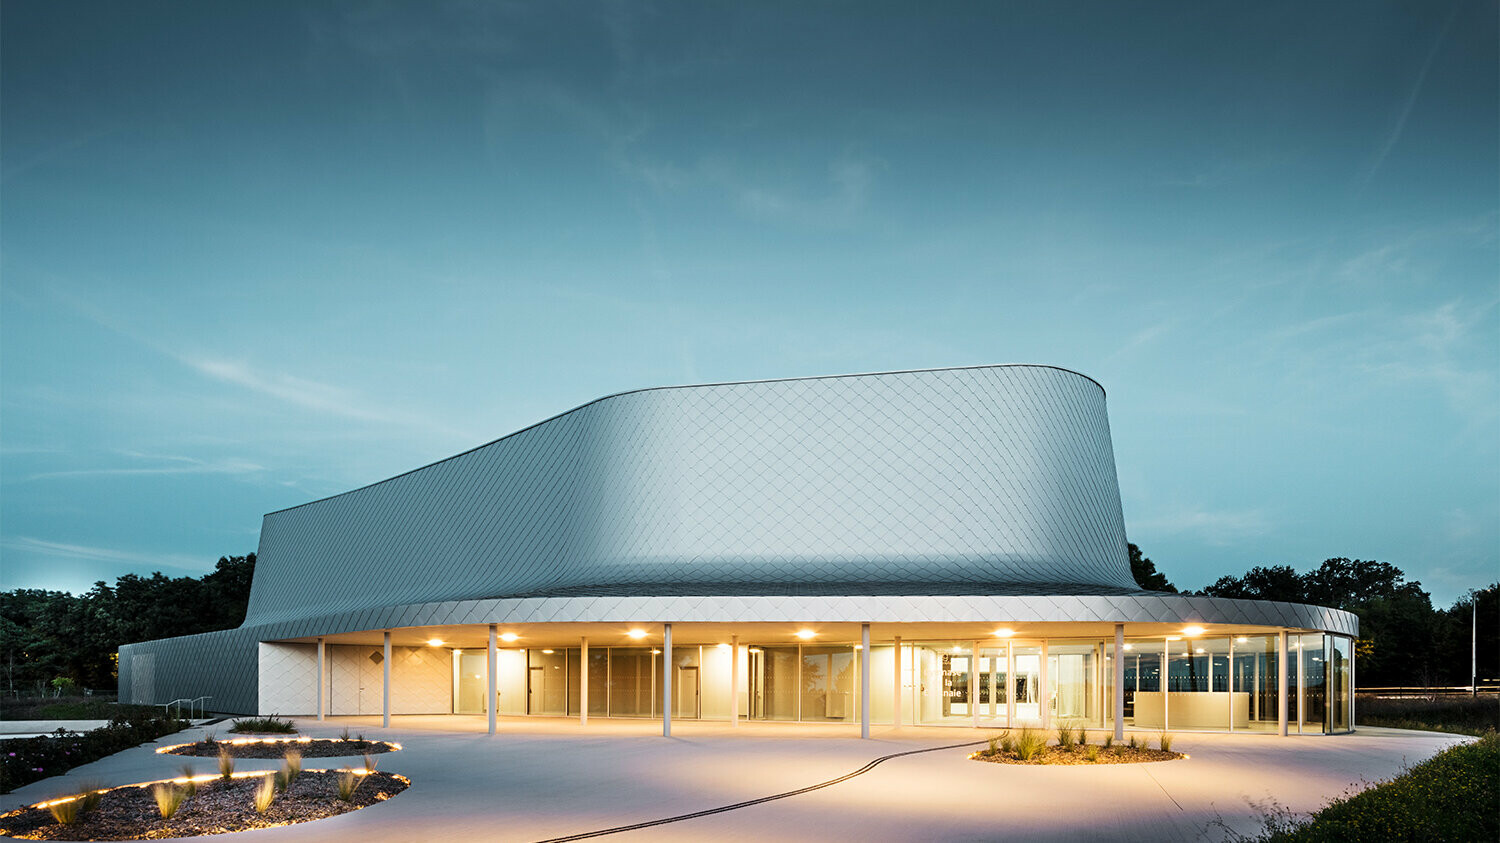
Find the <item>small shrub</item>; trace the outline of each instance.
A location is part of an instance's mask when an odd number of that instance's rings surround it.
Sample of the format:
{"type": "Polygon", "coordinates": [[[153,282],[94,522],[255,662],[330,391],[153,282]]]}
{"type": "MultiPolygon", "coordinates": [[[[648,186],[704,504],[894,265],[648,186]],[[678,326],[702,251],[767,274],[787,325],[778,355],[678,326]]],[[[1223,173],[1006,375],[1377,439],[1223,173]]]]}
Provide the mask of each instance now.
{"type": "Polygon", "coordinates": [[[253,803],[255,811],[259,814],[264,814],[270,807],[276,795],[277,791],[275,776],[265,776],[254,792],[253,803]]]}
{"type": "Polygon", "coordinates": [[[1173,736],[1166,732],[1162,732],[1158,737],[1159,748],[1165,752],[1170,752],[1173,740],[1173,736]]]}
{"type": "Polygon", "coordinates": [[[999,736],[991,736],[988,740],[988,747],[987,754],[992,756],[998,754],[999,750],[998,746],[999,736]]]}
{"type": "Polygon", "coordinates": [[[197,783],[193,780],[197,773],[191,764],[184,764],[181,768],[182,776],[185,780],[184,788],[186,792],[186,798],[191,798],[196,795],[197,783]]]}
{"type": "Polygon", "coordinates": [[[71,826],[84,814],[93,809],[99,804],[100,796],[96,785],[90,783],[82,785],[79,793],[71,798],[57,800],[47,806],[50,813],[59,824],[66,826],[71,826]]]}
{"type": "Polygon", "coordinates": [[[344,742],[348,742],[351,741],[351,734],[347,726],[345,726],[340,734],[339,739],[344,742]]]}
{"type": "Polygon", "coordinates": [[[235,733],[254,732],[267,733],[294,734],[296,730],[295,725],[288,720],[281,720],[276,715],[268,717],[234,720],[230,731],[235,733]]]}
{"type": "Polygon", "coordinates": [[[1133,750],[1139,748],[1140,744],[1136,735],[1132,734],[1128,737],[1128,747],[1133,750]]]}
{"type": "Polygon", "coordinates": [[[210,747],[216,746],[217,744],[216,731],[210,731],[205,737],[203,743],[210,747]]]}
{"type": "Polygon", "coordinates": [[[1025,726],[1021,732],[1016,743],[1016,753],[1018,758],[1023,761],[1029,761],[1041,753],[1046,747],[1046,739],[1044,735],[1025,726]]]}
{"type": "Polygon", "coordinates": [[[1105,749],[1109,749],[1113,747],[1114,739],[1113,731],[1106,731],[1103,740],[1103,746],[1105,749]]]}
{"type": "Polygon", "coordinates": [[[375,771],[377,762],[373,756],[367,753],[362,756],[364,765],[364,769],[367,773],[375,771]]]}
{"type": "Polygon", "coordinates": [[[344,769],[339,772],[336,782],[338,798],[346,803],[352,801],[353,795],[366,776],[349,769],[344,769]]]}
{"type": "Polygon", "coordinates": [[[152,786],[151,792],[159,813],[163,819],[171,819],[178,810],[187,797],[187,790],[169,782],[162,782],[152,786]]]}
{"type": "Polygon", "coordinates": [[[1015,739],[1009,731],[1005,731],[999,738],[999,745],[1002,752],[1006,754],[1010,754],[1014,752],[1015,746],[1015,739]]]}
{"type": "Polygon", "coordinates": [[[1097,745],[1084,745],[1083,749],[1085,757],[1089,762],[1097,762],[1101,751],[1101,747],[1097,745]]]}
{"type": "Polygon", "coordinates": [[[284,753],[283,768],[287,771],[289,781],[293,781],[301,774],[303,758],[301,751],[297,749],[289,749],[284,753]]]}
{"type": "Polygon", "coordinates": [[[226,747],[221,747],[217,759],[219,773],[222,780],[227,782],[231,779],[235,766],[235,761],[233,756],[226,747]]]}
{"type": "Polygon", "coordinates": [[[1074,745],[1074,733],[1071,727],[1064,726],[1057,730],[1057,745],[1061,748],[1066,749],[1074,745]]]}
{"type": "Polygon", "coordinates": [[[1079,746],[1086,746],[1088,742],[1088,731],[1083,727],[1079,727],[1077,734],[1077,742],[1079,746]]]}

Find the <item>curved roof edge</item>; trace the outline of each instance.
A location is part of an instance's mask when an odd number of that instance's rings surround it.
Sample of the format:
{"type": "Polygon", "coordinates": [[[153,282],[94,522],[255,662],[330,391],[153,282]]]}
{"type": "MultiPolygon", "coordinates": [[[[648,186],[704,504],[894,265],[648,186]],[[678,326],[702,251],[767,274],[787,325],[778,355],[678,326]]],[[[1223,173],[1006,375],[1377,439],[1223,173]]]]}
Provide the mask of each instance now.
{"type": "Polygon", "coordinates": [[[729,381],[638,388],[609,394],[589,401],[458,453],[365,485],[303,503],[265,513],[264,517],[301,508],[362,491],[458,458],[490,446],[601,402],[628,395],[657,391],[694,389],[726,386],[869,377],[918,373],[1010,368],[1052,369],[1083,378],[1098,387],[1101,393],[1107,396],[1105,389],[1097,380],[1078,371],[1055,365],[1011,363],[913,369],[828,375],[729,381]]]}

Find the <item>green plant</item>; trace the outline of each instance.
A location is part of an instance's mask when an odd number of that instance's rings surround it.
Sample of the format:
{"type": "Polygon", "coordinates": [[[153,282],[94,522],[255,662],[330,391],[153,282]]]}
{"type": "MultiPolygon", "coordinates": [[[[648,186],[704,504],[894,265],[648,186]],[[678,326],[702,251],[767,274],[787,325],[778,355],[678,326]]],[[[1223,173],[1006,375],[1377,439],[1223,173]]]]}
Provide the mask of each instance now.
{"type": "Polygon", "coordinates": [[[1063,726],[1057,730],[1057,744],[1060,748],[1067,749],[1074,745],[1074,733],[1071,727],[1063,726]]]}
{"type": "Polygon", "coordinates": [[[221,745],[217,758],[218,768],[221,779],[228,782],[232,777],[235,766],[235,761],[233,756],[227,747],[221,745]]]}
{"type": "Polygon", "coordinates": [[[99,804],[100,796],[97,784],[91,783],[80,783],[80,792],[70,798],[61,798],[48,803],[47,808],[55,820],[61,825],[71,826],[84,814],[93,809],[99,804]]]}
{"type": "Polygon", "coordinates": [[[187,790],[169,782],[161,782],[152,786],[151,791],[159,813],[163,819],[171,819],[178,810],[187,797],[187,790]]]}
{"type": "Polygon", "coordinates": [[[1128,737],[1128,747],[1133,750],[1139,748],[1140,744],[1136,735],[1132,734],[1128,737]]]}
{"type": "Polygon", "coordinates": [[[373,756],[367,753],[362,756],[364,764],[364,769],[367,773],[375,771],[377,763],[373,756]]]}
{"type": "Polygon", "coordinates": [[[1170,752],[1173,740],[1173,736],[1166,732],[1162,732],[1158,737],[1159,748],[1165,752],[1170,752]]]}
{"type": "Polygon", "coordinates": [[[1085,757],[1089,762],[1097,762],[1101,751],[1101,747],[1097,745],[1084,745],[1083,749],[1085,757]]]}
{"type": "Polygon", "coordinates": [[[289,749],[284,753],[282,771],[288,787],[300,774],[302,770],[302,755],[300,751],[296,749],[289,749]]]}
{"type": "Polygon", "coordinates": [[[349,769],[344,769],[339,771],[336,782],[338,798],[346,803],[352,801],[353,795],[366,776],[349,769]]]}
{"type": "Polygon", "coordinates": [[[1010,754],[1014,752],[1015,746],[1015,740],[1010,731],[1006,731],[999,737],[999,745],[1002,752],[1006,754],[1010,754]]]}
{"type": "Polygon", "coordinates": [[[1030,761],[1046,749],[1046,738],[1043,734],[1033,730],[1029,727],[1025,727],[1021,731],[1016,743],[1016,753],[1018,758],[1023,761],[1030,761]]]}
{"type": "Polygon", "coordinates": [[[348,742],[351,741],[351,734],[347,726],[345,726],[340,734],[339,739],[344,742],[348,742]]]}
{"type": "Polygon", "coordinates": [[[1088,733],[1085,727],[1079,726],[1077,734],[1077,742],[1079,746],[1085,746],[1088,742],[1088,733]]]}
{"type": "Polygon", "coordinates": [[[50,684],[59,695],[71,696],[76,693],[76,684],[75,680],[69,677],[56,677],[51,680],[50,684]]]}
{"type": "Polygon", "coordinates": [[[239,719],[233,721],[233,725],[230,731],[236,733],[254,732],[267,733],[294,734],[297,730],[292,721],[279,719],[275,714],[268,717],[239,719]]]}
{"type": "Polygon", "coordinates": [[[987,754],[992,756],[998,754],[999,750],[998,746],[999,736],[991,736],[988,740],[988,747],[987,754]]]}
{"type": "Polygon", "coordinates": [[[275,776],[269,775],[262,778],[254,793],[253,804],[255,811],[260,814],[264,814],[270,807],[277,793],[275,776]]]}
{"type": "Polygon", "coordinates": [[[1108,749],[1113,748],[1114,740],[1113,732],[1106,731],[1103,740],[1103,748],[1108,749]]]}
{"type": "Polygon", "coordinates": [[[181,768],[182,777],[185,779],[184,789],[186,790],[186,797],[191,798],[196,795],[197,785],[194,779],[196,772],[191,764],[184,764],[181,768]]]}

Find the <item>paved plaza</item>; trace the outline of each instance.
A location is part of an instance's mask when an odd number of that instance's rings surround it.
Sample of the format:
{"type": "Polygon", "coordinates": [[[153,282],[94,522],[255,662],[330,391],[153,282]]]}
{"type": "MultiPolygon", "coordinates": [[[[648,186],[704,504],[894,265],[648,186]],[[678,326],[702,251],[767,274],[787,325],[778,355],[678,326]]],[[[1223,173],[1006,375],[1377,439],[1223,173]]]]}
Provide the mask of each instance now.
{"type": "MultiPolygon", "coordinates": [[[[296,721],[305,735],[334,737],[344,730],[402,743],[404,750],[379,757],[379,769],[409,776],[413,786],[391,801],[335,818],[249,833],[255,842],[314,841],[548,840],[669,818],[783,793],[845,776],[882,756],[979,740],[991,732],[949,728],[876,729],[872,740],[859,740],[857,727],[839,726],[673,722],[673,738],[661,738],[657,722],[621,720],[501,719],[499,735],[488,736],[483,716],[396,716],[389,730],[369,716],[296,721]]],[[[1177,733],[1173,748],[1190,756],[1182,761],[1136,765],[1030,767],[972,762],[965,757],[974,747],[948,748],[890,759],[855,777],[803,794],[600,838],[614,840],[982,840],[1009,837],[1031,840],[1219,840],[1224,833],[1209,826],[1218,816],[1240,832],[1258,827],[1252,802],[1274,801],[1297,812],[1312,811],[1354,786],[1391,776],[1465,737],[1364,727],[1351,735],[1294,737],[1177,733]]],[[[185,758],[157,755],[149,743],[0,797],[3,810],[55,796],[85,778],[116,785],[177,775],[185,758]]],[[[193,740],[229,724],[196,728],[162,739],[162,744],[193,740]]],[[[338,767],[359,759],[308,759],[308,768],[338,767]]],[[[238,769],[274,769],[277,761],[240,759],[238,769]]],[[[205,774],[213,770],[213,759],[193,759],[205,774]]]]}

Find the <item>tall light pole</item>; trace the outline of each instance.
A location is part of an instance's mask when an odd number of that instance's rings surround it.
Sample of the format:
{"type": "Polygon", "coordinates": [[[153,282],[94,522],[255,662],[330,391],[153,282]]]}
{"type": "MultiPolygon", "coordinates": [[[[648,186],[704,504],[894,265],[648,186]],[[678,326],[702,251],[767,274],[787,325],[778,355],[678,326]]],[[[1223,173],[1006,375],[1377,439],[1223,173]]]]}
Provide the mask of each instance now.
{"type": "Polygon", "coordinates": [[[1479,597],[1479,591],[1471,591],[1471,698],[1477,698],[1477,605],[1479,597]]]}

